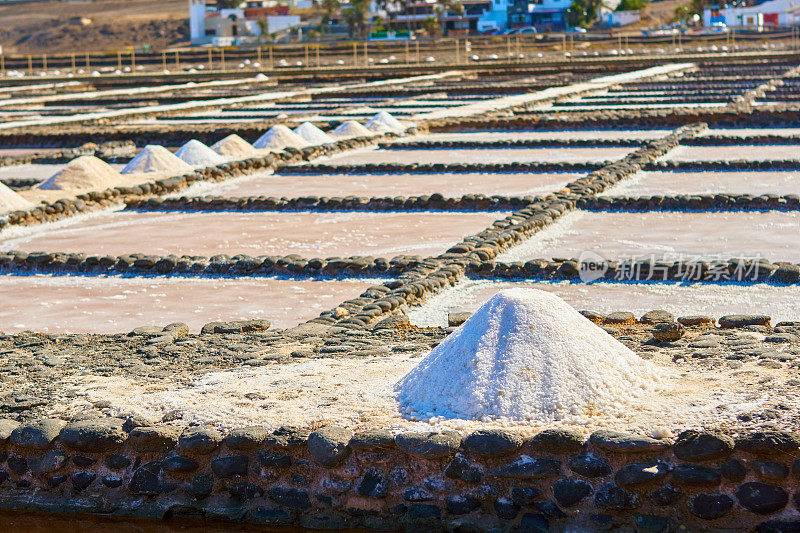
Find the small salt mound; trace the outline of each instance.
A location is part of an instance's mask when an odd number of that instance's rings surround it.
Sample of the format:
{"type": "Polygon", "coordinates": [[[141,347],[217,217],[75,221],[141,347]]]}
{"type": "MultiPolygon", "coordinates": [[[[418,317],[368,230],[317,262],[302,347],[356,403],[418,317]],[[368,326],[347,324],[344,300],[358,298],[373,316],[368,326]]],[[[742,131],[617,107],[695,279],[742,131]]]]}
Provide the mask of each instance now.
{"type": "Polygon", "coordinates": [[[373,131],[382,132],[389,131],[399,133],[405,131],[406,128],[394,117],[389,113],[385,111],[380,111],[365,124],[366,128],[373,131]]]}
{"type": "Polygon", "coordinates": [[[294,133],[295,133],[309,143],[309,144],[316,145],[331,143],[336,142],[333,138],[319,128],[309,122],[305,122],[294,129],[294,133]]]}
{"type": "Polygon", "coordinates": [[[353,120],[351,120],[343,123],[336,128],[330,134],[335,137],[362,137],[375,135],[373,134],[375,133],[366,128],[361,124],[353,120]]]}
{"type": "Polygon", "coordinates": [[[32,204],[4,184],[0,182],[0,213],[8,212],[18,210],[22,210],[30,208],[32,204]]]}
{"type": "Polygon", "coordinates": [[[255,148],[249,143],[239,136],[235,134],[232,134],[212,145],[210,148],[218,154],[227,157],[235,157],[251,155],[255,152],[255,148]]]}
{"type": "Polygon", "coordinates": [[[191,171],[193,168],[163,147],[159,145],[148,145],[124,167],[121,173],[126,174],[154,172],[168,172],[175,174],[191,171]]]}
{"type": "Polygon", "coordinates": [[[69,162],[66,167],[36,187],[39,189],[46,190],[100,190],[115,186],[119,184],[121,177],[119,172],[105,162],[94,156],[81,156],[69,162]]]}
{"type": "Polygon", "coordinates": [[[258,149],[280,149],[288,147],[302,148],[308,146],[308,143],[301,137],[284,125],[276,125],[272,127],[252,145],[258,149]]]}
{"type": "Polygon", "coordinates": [[[225,159],[203,143],[197,140],[192,139],[179,148],[174,155],[186,163],[194,167],[205,167],[224,163],[225,159]]]}
{"type": "Polygon", "coordinates": [[[396,385],[397,397],[407,416],[420,419],[439,417],[466,419],[502,418],[516,420],[555,421],[566,417],[610,415],[623,412],[628,401],[656,388],[661,370],[645,361],[556,296],[543,291],[531,289],[510,289],[498,292],[460,327],[435,348],[396,385]]]}

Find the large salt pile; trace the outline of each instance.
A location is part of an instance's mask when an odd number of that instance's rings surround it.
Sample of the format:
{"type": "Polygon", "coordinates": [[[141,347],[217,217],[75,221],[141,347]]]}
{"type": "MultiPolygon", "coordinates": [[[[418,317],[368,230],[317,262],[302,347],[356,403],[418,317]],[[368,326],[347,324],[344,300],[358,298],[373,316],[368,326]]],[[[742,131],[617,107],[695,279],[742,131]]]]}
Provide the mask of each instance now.
{"type": "Polygon", "coordinates": [[[200,141],[192,139],[179,148],[174,155],[192,167],[205,167],[224,163],[225,159],[220,155],[200,141]]]}
{"type": "Polygon", "coordinates": [[[154,172],[169,172],[175,174],[191,171],[193,168],[160,145],[147,145],[142,151],[125,166],[121,172],[123,174],[154,172]]]}
{"type": "Polygon", "coordinates": [[[3,213],[18,210],[28,209],[32,204],[4,184],[0,182],[0,213],[3,213]]]}
{"type": "Polygon", "coordinates": [[[308,146],[308,143],[301,137],[284,125],[276,125],[272,127],[252,145],[258,149],[280,149],[288,147],[302,148],[308,146]]]}
{"type": "Polygon", "coordinates": [[[232,134],[212,145],[210,148],[222,156],[233,158],[251,155],[255,152],[255,148],[249,143],[239,136],[235,134],[232,134]]]}
{"type": "Polygon", "coordinates": [[[294,133],[295,133],[309,143],[309,144],[316,145],[331,143],[335,142],[334,139],[322,130],[309,122],[305,122],[294,129],[294,133]]]}
{"type": "Polygon", "coordinates": [[[406,129],[396,118],[386,111],[380,111],[365,124],[366,128],[372,131],[379,132],[390,132],[401,133],[406,129]]]}
{"type": "Polygon", "coordinates": [[[81,156],[69,162],[66,167],[36,187],[39,189],[48,190],[100,190],[119,185],[121,177],[118,171],[100,159],[94,156],[81,156]]]}
{"type": "Polygon", "coordinates": [[[353,120],[350,120],[343,123],[333,130],[330,134],[334,137],[362,137],[374,135],[376,133],[371,131],[358,122],[353,120]]]}
{"type": "Polygon", "coordinates": [[[428,419],[436,417],[464,419],[496,419],[550,421],[579,417],[622,414],[629,400],[651,393],[658,385],[660,369],[645,361],[556,296],[535,289],[510,289],[498,292],[460,327],[434,349],[396,385],[397,398],[406,415],[416,419],[428,419]]]}

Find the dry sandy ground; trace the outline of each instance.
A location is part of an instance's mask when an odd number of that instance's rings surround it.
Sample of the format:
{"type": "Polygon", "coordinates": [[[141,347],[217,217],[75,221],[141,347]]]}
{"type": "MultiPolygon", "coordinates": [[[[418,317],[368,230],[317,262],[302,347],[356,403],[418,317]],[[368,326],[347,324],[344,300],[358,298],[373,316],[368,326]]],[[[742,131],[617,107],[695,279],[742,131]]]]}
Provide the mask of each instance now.
{"type": "Polygon", "coordinates": [[[185,26],[188,33],[188,3],[184,0],[94,0],[90,2],[68,2],[54,1],[0,6],[0,41],[6,53],[42,52],[65,53],[76,51],[97,51],[149,44],[156,47],[174,44],[185,40],[188,34],[180,30],[185,26]],[[92,24],[83,27],[76,19],[86,17],[92,19],[92,24]]]}

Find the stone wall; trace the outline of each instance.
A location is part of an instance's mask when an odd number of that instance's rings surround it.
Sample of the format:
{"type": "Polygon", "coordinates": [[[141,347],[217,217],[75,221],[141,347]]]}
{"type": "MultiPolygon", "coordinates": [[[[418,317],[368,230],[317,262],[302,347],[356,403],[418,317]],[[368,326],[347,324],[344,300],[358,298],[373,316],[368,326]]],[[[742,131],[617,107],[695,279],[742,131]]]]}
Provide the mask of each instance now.
{"type": "Polygon", "coordinates": [[[383,429],[354,433],[343,428],[323,427],[313,431],[286,427],[271,432],[259,427],[234,429],[224,435],[215,429],[199,427],[139,426],[135,419],[94,419],[65,422],[40,418],[21,425],[9,420],[0,421],[0,440],[3,446],[0,469],[0,506],[7,508],[152,517],[203,516],[208,518],[271,525],[298,525],[314,528],[360,527],[371,530],[464,531],[550,531],[582,526],[589,530],[667,531],[709,529],[776,531],[797,531],[800,525],[797,511],[800,437],[792,432],[765,431],[736,436],[687,430],[674,441],[602,431],[586,437],[566,430],[547,429],[528,439],[507,430],[480,430],[463,437],[454,432],[393,434],[383,429]]]}

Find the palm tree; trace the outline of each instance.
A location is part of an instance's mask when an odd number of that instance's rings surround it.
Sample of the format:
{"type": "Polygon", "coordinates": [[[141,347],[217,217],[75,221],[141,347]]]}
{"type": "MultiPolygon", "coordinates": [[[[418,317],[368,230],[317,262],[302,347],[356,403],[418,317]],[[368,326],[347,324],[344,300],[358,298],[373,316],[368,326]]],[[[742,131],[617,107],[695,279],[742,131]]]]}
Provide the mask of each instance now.
{"type": "Polygon", "coordinates": [[[342,16],[348,24],[348,32],[351,37],[366,38],[367,22],[367,15],[369,11],[369,0],[351,0],[351,6],[342,10],[342,16]]]}

